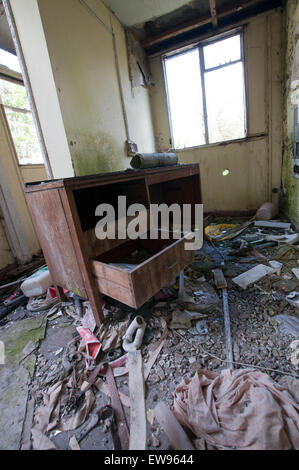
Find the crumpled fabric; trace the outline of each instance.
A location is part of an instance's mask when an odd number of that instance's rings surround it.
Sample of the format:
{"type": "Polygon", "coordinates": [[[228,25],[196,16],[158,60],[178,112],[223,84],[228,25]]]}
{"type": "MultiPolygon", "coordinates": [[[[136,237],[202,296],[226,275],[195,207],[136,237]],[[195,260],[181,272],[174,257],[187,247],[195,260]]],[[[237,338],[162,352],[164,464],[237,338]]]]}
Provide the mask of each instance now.
{"type": "Polygon", "coordinates": [[[85,393],[84,402],[80,409],[78,409],[74,416],[63,422],[60,417],[60,405],[68,400],[65,394],[65,387],[70,383],[65,380],[57,383],[49,388],[48,392],[43,394],[44,404],[37,408],[34,418],[33,425],[31,430],[33,446],[33,450],[51,450],[55,449],[55,445],[53,443],[45,434],[58,427],[62,431],[69,431],[75,429],[85,422],[86,419],[95,402],[95,398],[92,390],[87,390],[85,393]]]}
{"type": "Polygon", "coordinates": [[[299,406],[285,387],[275,382],[266,374],[255,370],[245,369],[233,370],[227,369],[218,373],[199,369],[192,379],[186,378],[176,389],[174,393],[174,414],[182,425],[190,429],[199,438],[205,439],[207,443],[219,449],[258,450],[282,450],[299,449],[299,406]]]}

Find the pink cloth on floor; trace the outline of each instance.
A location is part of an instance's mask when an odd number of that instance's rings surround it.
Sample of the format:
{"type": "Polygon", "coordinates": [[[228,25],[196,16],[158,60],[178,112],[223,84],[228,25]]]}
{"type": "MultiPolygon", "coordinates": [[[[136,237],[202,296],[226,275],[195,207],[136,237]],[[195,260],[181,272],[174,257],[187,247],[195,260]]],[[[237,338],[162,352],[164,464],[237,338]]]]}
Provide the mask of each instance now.
{"type": "Polygon", "coordinates": [[[224,370],[219,374],[211,371],[199,369],[192,379],[185,379],[176,389],[174,395],[174,413],[181,424],[191,429],[197,437],[205,439],[207,443],[219,449],[282,450],[299,449],[299,407],[286,388],[273,381],[267,374],[252,369],[224,370]]]}

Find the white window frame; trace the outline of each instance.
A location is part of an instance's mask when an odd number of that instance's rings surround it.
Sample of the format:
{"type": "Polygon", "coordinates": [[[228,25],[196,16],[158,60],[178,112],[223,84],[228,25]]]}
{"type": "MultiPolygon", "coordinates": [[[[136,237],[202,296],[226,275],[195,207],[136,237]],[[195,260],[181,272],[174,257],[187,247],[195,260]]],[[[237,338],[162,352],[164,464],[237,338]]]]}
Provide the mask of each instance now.
{"type": "MultiPolygon", "coordinates": [[[[0,66],[0,80],[4,80],[15,84],[21,86],[25,89],[25,85],[22,78],[22,75],[17,72],[11,70],[1,65],[0,66]]],[[[43,165],[44,167],[44,162],[42,161],[39,163],[31,163],[33,162],[22,163],[19,157],[15,143],[12,135],[11,135],[17,159],[18,166],[39,166],[43,165]]],[[[32,111],[25,108],[20,108],[7,105],[3,104],[3,108],[6,109],[25,114],[29,114],[33,117],[32,111]]],[[[11,133],[11,128],[6,115],[7,125],[9,129],[10,135],[11,133]]],[[[40,145],[39,140],[38,143],[40,145]]],[[[27,94],[27,89],[26,92],[27,94]]]]}
{"type": "Polygon", "coordinates": [[[170,130],[170,140],[171,148],[180,151],[187,149],[201,147],[245,140],[248,136],[247,107],[247,97],[246,74],[245,66],[244,43],[244,30],[242,26],[226,32],[198,42],[197,43],[163,55],[162,60],[164,79],[166,94],[169,126],[170,130]],[[192,51],[193,50],[198,50],[199,56],[199,65],[201,78],[202,92],[203,113],[205,134],[205,144],[194,146],[175,149],[174,144],[174,139],[171,115],[170,102],[167,79],[166,64],[165,65],[167,59],[192,51]],[[243,75],[243,92],[244,114],[244,137],[242,137],[230,140],[219,141],[210,143],[209,140],[207,107],[206,103],[205,80],[205,73],[220,69],[237,63],[242,63],[243,75]],[[240,35],[240,59],[233,61],[214,67],[206,69],[204,59],[203,48],[206,46],[237,35],[240,35]]]}

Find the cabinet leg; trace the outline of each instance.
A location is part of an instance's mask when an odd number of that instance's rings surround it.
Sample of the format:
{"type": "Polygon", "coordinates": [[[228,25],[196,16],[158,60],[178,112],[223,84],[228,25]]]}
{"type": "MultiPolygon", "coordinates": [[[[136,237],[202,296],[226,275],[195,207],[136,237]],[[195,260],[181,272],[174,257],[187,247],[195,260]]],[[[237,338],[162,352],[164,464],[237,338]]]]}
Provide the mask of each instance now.
{"type": "Polygon", "coordinates": [[[61,303],[62,302],[66,301],[66,297],[64,293],[63,288],[57,285],[54,285],[58,299],[59,299],[61,303]]]}
{"type": "Polygon", "coordinates": [[[95,321],[97,326],[100,327],[104,320],[104,316],[103,311],[101,305],[101,301],[102,299],[100,295],[101,294],[94,296],[89,296],[89,300],[93,314],[95,321]]]}

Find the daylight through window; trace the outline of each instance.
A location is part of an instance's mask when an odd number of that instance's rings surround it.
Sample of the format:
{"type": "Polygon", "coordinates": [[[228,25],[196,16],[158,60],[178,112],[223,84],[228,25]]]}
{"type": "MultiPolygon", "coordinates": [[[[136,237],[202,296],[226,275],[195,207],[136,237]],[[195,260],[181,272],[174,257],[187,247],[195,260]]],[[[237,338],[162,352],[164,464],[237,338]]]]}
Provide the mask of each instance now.
{"type": "Polygon", "coordinates": [[[243,138],[246,136],[244,69],[241,42],[242,38],[240,32],[209,43],[203,43],[190,50],[170,56],[164,58],[165,73],[168,96],[169,110],[172,133],[173,147],[178,149],[243,138]]]}
{"type": "Polygon", "coordinates": [[[10,81],[9,76],[9,71],[20,72],[17,57],[5,51],[0,50],[0,67],[7,73],[7,79],[0,79],[0,95],[5,111],[8,123],[18,158],[20,164],[24,165],[29,164],[42,164],[43,160],[30,108],[26,91],[23,85],[10,81]]]}

